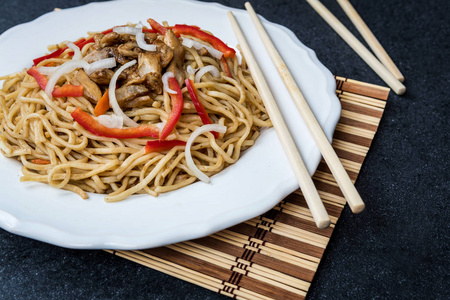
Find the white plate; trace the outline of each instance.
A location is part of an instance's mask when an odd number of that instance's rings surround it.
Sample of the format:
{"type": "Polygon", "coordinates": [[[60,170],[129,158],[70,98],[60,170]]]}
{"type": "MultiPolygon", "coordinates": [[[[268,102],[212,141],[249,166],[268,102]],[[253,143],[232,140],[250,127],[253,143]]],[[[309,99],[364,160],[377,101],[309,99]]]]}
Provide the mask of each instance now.
{"type": "MultiPolygon", "coordinates": [[[[40,183],[20,183],[20,164],[12,159],[0,158],[0,190],[0,226],[13,233],[64,247],[86,249],[140,249],[154,247],[208,235],[266,212],[299,187],[273,129],[263,131],[255,146],[248,150],[238,162],[213,177],[210,184],[198,182],[174,192],[163,194],[156,198],[145,195],[133,196],[122,202],[110,204],[104,203],[102,195],[89,194],[89,200],[83,200],[73,193],[55,189],[40,183]]],[[[315,144],[290,98],[251,22],[250,18],[244,10],[231,9],[217,4],[183,0],[129,0],[96,3],[46,14],[31,22],[14,27],[0,36],[0,68],[2,75],[12,73],[31,66],[33,58],[44,55],[47,45],[86,36],[87,31],[102,30],[128,22],[144,21],[151,17],[161,22],[194,24],[212,32],[233,48],[238,44],[225,12],[232,10],[254,50],[256,56],[285,117],[311,174],[315,171],[321,157],[315,144]]],[[[290,30],[264,20],[264,24],[304,93],[307,100],[330,140],[340,115],[340,104],[335,95],[335,82],[333,76],[318,60],[313,51],[304,46],[290,30]]]]}

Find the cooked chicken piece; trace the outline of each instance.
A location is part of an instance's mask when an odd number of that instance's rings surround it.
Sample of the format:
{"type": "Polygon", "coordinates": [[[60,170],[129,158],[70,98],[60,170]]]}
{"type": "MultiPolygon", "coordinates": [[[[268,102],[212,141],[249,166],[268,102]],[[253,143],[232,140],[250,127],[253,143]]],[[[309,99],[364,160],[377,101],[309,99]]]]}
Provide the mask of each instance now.
{"type": "Polygon", "coordinates": [[[125,85],[117,89],[116,90],[116,97],[118,104],[122,107],[126,105],[126,102],[130,101],[138,97],[143,96],[149,93],[149,91],[145,86],[141,84],[142,85],[125,85]]]}
{"type": "Polygon", "coordinates": [[[139,53],[138,58],[138,64],[127,69],[122,74],[126,75],[125,82],[124,80],[123,85],[133,85],[144,84],[149,90],[158,94],[162,94],[162,69],[159,62],[159,54],[155,52],[147,52],[145,53],[139,53]]]}
{"type": "Polygon", "coordinates": [[[111,55],[111,51],[107,48],[102,48],[104,49],[99,49],[92,52],[87,55],[83,58],[83,60],[89,63],[90,63],[103,59],[111,57],[113,57],[113,55],[111,55]]]}
{"type": "Polygon", "coordinates": [[[124,83],[124,85],[139,85],[143,84],[153,92],[157,94],[161,94],[163,86],[162,85],[161,75],[159,75],[159,76],[154,73],[150,73],[143,76],[139,76],[138,73],[134,73],[129,75],[124,83]]]}
{"type": "Polygon", "coordinates": [[[95,103],[101,98],[102,94],[101,90],[100,89],[96,83],[91,80],[89,76],[85,73],[85,71],[81,69],[77,73],[72,81],[74,83],[83,85],[83,96],[93,103],[95,103]]]}
{"type": "Polygon", "coordinates": [[[120,35],[117,33],[115,32],[111,32],[106,34],[101,38],[100,43],[100,47],[102,48],[115,45],[116,44],[120,43],[121,39],[120,35]]]}
{"type": "Polygon", "coordinates": [[[147,43],[149,44],[153,43],[156,39],[157,38],[157,34],[156,33],[146,32],[144,34],[144,38],[147,43]]]}
{"type": "Polygon", "coordinates": [[[162,77],[160,74],[159,76],[154,73],[150,73],[145,75],[141,77],[136,73],[127,77],[127,81],[123,83],[125,84],[123,85],[138,85],[143,84],[153,92],[157,94],[162,94],[163,85],[162,84],[162,77]]]}
{"type": "Polygon", "coordinates": [[[105,47],[98,50],[94,51],[87,55],[82,59],[89,63],[90,63],[103,59],[107,58],[114,57],[119,64],[124,64],[130,61],[117,50],[117,47],[105,47]]]}
{"type": "Polygon", "coordinates": [[[157,73],[161,74],[162,69],[160,65],[160,58],[158,53],[156,52],[149,52],[145,53],[139,53],[138,58],[138,72],[140,76],[144,76],[149,73],[157,73]]]}
{"type": "Polygon", "coordinates": [[[180,88],[183,84],[185,79],[185,74],[181,69],[181,68],[176,65],[177,64],[172,62],[167,69],[168,72],[172,72],[173,73],[175,78],[180,86],[180,88]]]}
{"type": "Polygon", "coordinates": [[[177,47],[182,47],[180,40],[179,40],[173,32],[172,30],[168,29],[166,32],[166,33],[163,38],[164,43],[168,46],[175,50],[176,50],[177,47]]]}
{"type": "Polygon", "coordinates": [[[185,74],[182,68],[185,56],[185,52],[184,48],[174,33],[170,29],[166,31],[164,38],[164,43],[173,49],[173,58],[169,65],[167,69],[168,72],[172,72],[180,85],[181,87],[185,79],[185,74]]]}
{"type": "Polygon", "coordinates": [[[132,60],[127,58],[118,51],[117,47],[107,47],[102,49],[108,49],[112,55],[111,56],[115,57],[117,63],[122,64],[122,65],[132,60]]]}
{"type": "Polygon", "coordinates": [[[114,75],[114,71],[113,71],[109,69],[101,69],[90,74],[89,76],[91,80],[98,84],[103,85],[108,85],[111,80],[112,76],[114,75]]]}
{"type": "Polygon", "coordinates": [[[126,34],[124,33],[120,35],[120,43],[123,44],[127,43],[131,41],[136,41],[135,36],[131,34],[126,34]]]}
{"type": "Polygon", "coordinates": [[[158,94],[162,93],[162,73],[161,75],[162,69],[160,63],[160,55],[156,52],[149,52],[147,53],[140,53],[138,57],[138,72],[139,76],[145,78],[144,82],[149,89],[154,92],[158,94]]]}
{"type": "Polygon", "coordinates": [[[152,106],[152,105],[154,101],[150,96],[146,95],[138,97],[137,97],[129,101],[123,102],[121,107],[124,108],[131,108],[141,106],[152,106]]]}
{"type": "MultiPolygon", "coordinates": [[[[134,65],[124,70],[123,71],[121,74],[122,76],[126,76],[124,78],[135,76],[137,75],[137,64],[134,64],[134,65]]],[[[115,67],[118,69],[119,66],[115,67]]]]}
{"type": "Polygon", "coordinates": [[[148,73],[150,74],[146,74],[144,78],[145,78],[144,82],[147,87],[152,91],[157,94],[162,94],[163,88],[162,80],[162,76],[161,73],[148,73]]]}
{"type": "Polygon", "coordinates": [[[158,40],[156,40],[152,43],[157,46],[157,52],[159,53],[160,57],[160,63],[162,68],[164,68],[169,64],[173,57],[173,52],[172,48],[171,48],[162,41],[158,40]]]}
{"type": "Polygon", "coordinates": [[[129,57],[137,58],[139,53],[143,52],[141,48],[139,48],[139,47],[135,41],[129,41],[129,42],[119,45],[117,48],[118,53],[119,53],[124,56],[129,57]]]}
{"type": "Polygon", "coordinates": [[[126,69],[120,74],[119,79],[122,83],[122,85],[130,85],[143,84],[145,78],[141,77],[138,72],[138,68],[137,64],[134,65],[126,69]]]}
{"type": "Polygon", "coordinates": [[[101,48],[100,44],[101,46],[101,39],[103,38],[104,34],[100,33],[96,33],[95,35],[94,33],[93,39],[94,37],[94,42],[97,47],[98,48],[100,49],[101,48]]]}

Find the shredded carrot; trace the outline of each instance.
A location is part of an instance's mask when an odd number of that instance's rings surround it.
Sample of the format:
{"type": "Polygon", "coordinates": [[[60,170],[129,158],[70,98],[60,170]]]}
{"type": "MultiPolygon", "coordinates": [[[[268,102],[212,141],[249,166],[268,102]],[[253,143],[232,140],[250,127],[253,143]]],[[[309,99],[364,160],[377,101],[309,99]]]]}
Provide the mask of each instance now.
{"type": "Polygon", "coordinates": [[[107,89],[103,95],[98,101],[94,109],[94,115],[97,116],[104,114],[109,108],[110,107],[109,102],[109,89],[107,89]]]}
{"type": "Polygon", "coordinates": [[[224,70],[228,77],[233,77],[230,69],[226,59],[223,55],[221,58],[221,59],[224,69],[224,70]]]}
{"type": "Polygon", "coordinates": [[[30,161],[33,162],[31,163],[43,165],[49,164],[52,163],[48,160],[42,159],[34,159],[30,161]]]}

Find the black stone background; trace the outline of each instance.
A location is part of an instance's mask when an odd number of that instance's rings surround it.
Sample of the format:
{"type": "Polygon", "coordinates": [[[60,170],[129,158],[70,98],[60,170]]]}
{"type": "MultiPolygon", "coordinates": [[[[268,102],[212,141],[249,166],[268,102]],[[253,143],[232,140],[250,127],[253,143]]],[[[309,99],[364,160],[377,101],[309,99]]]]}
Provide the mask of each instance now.
{"type": "MultiPolygon", "coordinates": [[[[398,96],[391,92],[381,123],[358,179],[356,185],[366,203],[366,209],[362,214],[353,215],[347,206],[342,213],[309,292],[308,299],[450,299],[449,272],[449,154],[449,44],[449,0],[395,0],[373,1],[351,0],[355,7],[406,77],[407,94],[398,96]]],[[[65,249],[11,234],[0,229],[0,298],[7,299],[227,299],[221,295],[101,251],[94,251],[65,249]]],[[[290,28],[304,44],[316,51],[318,57],[333,74],[380,85],[386,85],[341,39],[313,10],[306,1],[268,0],[260,1],[254,0],[252,4],[257,12],[269,20],[290,28]]],[[[0,33],[17,24],[32,20],[56,7],[64,8],[86,4],[87,0],[41,0],[37,1],[15,0],[10,1],[2,0],[0,12],[0,33]]],[[[324,4],[353,32],[361,38],[335,0],[322,0],[324,4]]],[[[243,9],[244,0],[219,0],[222,4],[243,9]]]]}

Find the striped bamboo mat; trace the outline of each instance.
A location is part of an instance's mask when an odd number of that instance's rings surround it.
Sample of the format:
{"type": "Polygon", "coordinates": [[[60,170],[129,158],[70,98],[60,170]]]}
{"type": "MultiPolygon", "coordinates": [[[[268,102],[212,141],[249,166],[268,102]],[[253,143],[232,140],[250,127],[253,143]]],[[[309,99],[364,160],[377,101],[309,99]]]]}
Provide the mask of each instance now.
{"type": "MultiPolygon", "coordinates": [[[[163,247],[138,251],[107,251],[114,254],[222,294],[238,299],[303,299],[306,294],[337,221],[344,206],[345,200],[326,164],[322,160],[313,178],[320,195],[331,218],[332,224],[327,230],[317,229],[300,190],[294,192],[265,214],[204,238],[174,244],[163,247]]],[[[342,115],[334,133],[333,146],[353,181],[355,181],[382,116],[388,95],[390,89],[340,77],[336,77],[337,93],[342,105],[342,115]]]]}

